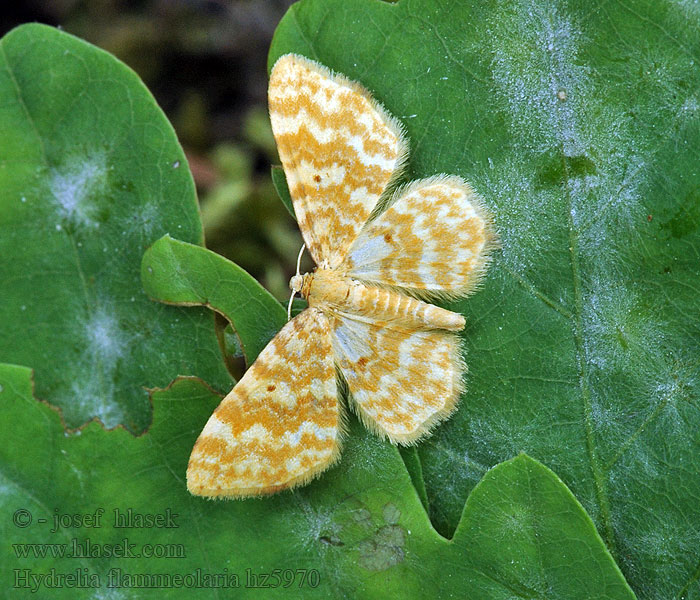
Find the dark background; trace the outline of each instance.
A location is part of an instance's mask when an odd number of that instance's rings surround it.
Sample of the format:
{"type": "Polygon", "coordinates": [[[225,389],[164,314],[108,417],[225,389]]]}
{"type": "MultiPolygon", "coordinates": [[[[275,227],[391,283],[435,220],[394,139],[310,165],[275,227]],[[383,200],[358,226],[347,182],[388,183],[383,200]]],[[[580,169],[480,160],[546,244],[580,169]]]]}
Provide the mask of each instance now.
{"type": "Polygon", "coordinates": [[[287,284],[302,242],[295,224],[278,199],[270,181],[270,165],[279,163],[267,116],[267,54],[274,29],[292,2],[288,0],[26,0],[0,3],[0,36],[22,23],[39,22],[58,27],[112,53],[138,73],[174,126],[186,153],[197,185],[208,247],[230,258],[246,269],[283,302],[289,295],[287,284]]]}

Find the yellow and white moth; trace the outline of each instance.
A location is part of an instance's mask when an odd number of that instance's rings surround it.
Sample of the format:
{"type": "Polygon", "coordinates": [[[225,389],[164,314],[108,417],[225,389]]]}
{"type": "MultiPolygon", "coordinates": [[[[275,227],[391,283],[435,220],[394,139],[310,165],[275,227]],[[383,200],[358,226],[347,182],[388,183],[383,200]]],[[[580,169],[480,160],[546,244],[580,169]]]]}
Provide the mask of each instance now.
{"type": "Polygon", "coordinates": [[[344,429],[336,376],[347,383],[349,404],[368,428],[398,444],[412,444],[453,412],[463,388],[464,365],[456,332],[466,325],[463,316],[422,301],[434,298],[459,298],[470,293],[485,270],[493,237],[490,217],[469,184],[457,176],[437,175],[390,191],[406,160],[407,146],[400,123],[378,104],[363,87],[313,61],[294,54],[283,55],[272,68],[269,89],[269,107],[272,126],[304,242],[317,266],[314,272],[293,277],[289,286],[307,300],[309,307],[285,325],[214,412],[194,446],[186,473],[189,492],[207,497],[241,497],[268,494],[306,483],[338,461],[344,429]]]}

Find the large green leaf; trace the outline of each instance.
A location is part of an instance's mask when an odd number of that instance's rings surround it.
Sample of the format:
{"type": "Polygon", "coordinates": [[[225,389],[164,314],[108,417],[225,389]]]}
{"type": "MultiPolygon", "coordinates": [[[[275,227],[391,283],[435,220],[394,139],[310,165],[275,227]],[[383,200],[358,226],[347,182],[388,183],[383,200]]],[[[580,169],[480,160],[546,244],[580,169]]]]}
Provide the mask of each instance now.
{"type": "Polygon", "coordinates": [[[0,586],[22,597],[81,598],[190,598],[204,594],[220,597],[369,598],[521,598],[630,600],[634,597],[596,532],[589,517],[560,480],[544,466],[523,455],[492,469],[472,492],[453,541],[443,539],[433,530],[396,451],[354,423],[341,464],[306,488],[262,500],[214,502],[188,495],[183,478],[192,444],[220,397],[193,379],[183,379],[154,395],[154,423],[147,434],[136,438],[122,429],[106,431],[97,423],[90,423],[78,435],[66,436],[57,412],[33,399],[29,369],[0,364],[0,425],[6,433],[0,451],[0,534],[4,542],[0,557],[0,586]],[[251,588],[253,574],[260,586],[262,574],[272,574],[265,584],[278,583],[276,589],[251,588]],[[139,523],[140,515],[162,515],[162,522],[139,523]],[[82,576],[83,590],[58,577],[82,576]],[[207,589],[206,577],[217,576],[217,589],[207,589]],[[115,557],[116,548],[128,548],[129,557],[115,557]],[[291,574],[297,579],[286,589],[279,582],[291,581],[291,574]],[[308,582],[299,588],[303,572],[308,582]]]}
{"type": "Polygon", "coordinates": [[[204,248],[164,236],[148,249],[143,257],[141,269],[144,288],[151,298],[170,304],[185,305],[206,305],[228,318],[237,334],[242,352],[250,364],[283,324],[286,316],[283,307],[247,273],[235,264],[204,248]],[[261,314],[270,316],[261,320],[261,314]]]}
{"type": "MultiPolygon", "coordinates": [[[[9,541],[0,557],[2,578],[18,568],[72,572],[81,566],[100,573],[117,564],[127,572],[244,572],[301,565],[322,572],[326,595],[376,597],[464,596],[477,598],[560,597],[618,598],[631,596],[586,515],[557,477],[524,455],[487,472],[489,467],[525,451],[555,469],[583,503],[641,598],[700,597],[698,437],[698,197],[698,28],[689,3],[464,2],[457,3],[314,0],[296,5],[281,24],[270,59],[290,50],[303,53],[364,83],[407,127],[412,149],[409,176],[457,172],[473,182],[494,212],[504,246],[479,294],[455,307],[468,317],[469,380],[459,413],[418,449],[422,464],[409,455],[413,477],[423,474],[433,520],[444,534],[457,529],[450,543],[432,531],[396,450],[354,425],[341,464],[305,489],[261,501],[211,503],[186,495],[183,472],[193,441],[219,397],[188,379],[157,395],[154,426],[140,438],[92,424],[75,436],[65,437],[58,415],[31,397],[27,369],[5,366],[0,384],[0,418],[6,440],[0,452],[0,536],[9,541]],[[52,518],[53,509],[83,515],[100,506],[154,513],[169,508],[187,517],[178,530],[74,529],[60,532],[63,541],[90,538],[97,542],[183,543],[190,559],[19,560],[11,543],[54,541],[38,518],[52,518]],[[12,514],[24,506],[37,517],[31,528],[14,528],[12,514]]],[[[100,132],[102,139],[129,139],[134,155],[119,154],[122,165],[153,178],[150,186],[174,227],[159,227],[139,245],[139,252],[165,232],[196,243],[200,232],[179,230],[192,206],[191,181],[170,186],[167,178],[185,167],[159,170],[158,156],[170,161],[172,133],[149,98],[130,130],[118,126],[131,98],[137,106],[133,75],[106,55],[58,32],[31,25],[7,36],[0,45],[0,177],[2,196],[0,358],[37,367],[37,396],[54,399],[45,381],[88,381],[88,370],[102,368],[77,352],[87,341],[79,336],[67,354],[63,330],[87,331],[75,306],[74,281],[52,263],[57,225],[79,243],[80,227],[43,220],[38,234],[28,213],[15,213],[34,167],[80,183],[64,166],[78,149],[93,157],[93,147],[68,144],[66,131],[100,132]],[[34,137],[6,125],[19,120],[18,100],[35,107],[23,124],[45,121],[34,137]],[[117,68],[102,79],[79,77],[100,60],[117,68]],[[65,141],[49,167],[31,152],[65,141]],[[65,108],[66,96],[82,84],[92,91],[72,94],[82,120],[65,108]],[[37,314],[21,322],[13,317],[37,304],[37,314]],[[60,72],[61,63],[75,56],[77,66],[60,72]],[[32,261],[4,260],[15,256],[23,250],[32,261]],[[53,322],[63,323],[59,332],[45,333],[53,322]],[[34,60],[44,68],[19,69],[34,60]]],[[[130,336],[122,372],[132,374],[162,359],[161,368],[134,386],[159,384],[176,372],[196,372],[223,389],[227,385],[210,324],[197,309],[155,308],[133,327],[137,333],[167,322],[152,345],[130,336]]],[[[97,251],[121,257],[99,272],[91,252],[89,286],[104,285],[118,295],[138,278],[138,264],[112,230],[109,247],[90,237],[97,251]]],[[[129,387],[112,396],[109,385],[93,403],[131,399],[129,387]]],[[[144,597],[145,590],[109,590],[112,596],[144,597]]],[[[48,213],[53,190],[35,200],[48,213]]],[[[94,221],[100,213],[90,203],[84,216],[94,221]]],[[[123,210],[133,216],[143,207],[140,200],[123,210]]],[[[77,594],[66,587],[51,591],[60,597],[77,594]]],[[[86,338],[104,340],[104,326],[86,338]]],[[[261,308],[260,321],[277,319],[261,308]]],[[[134,305],[148,311],[144,296],[134,305]]]]}
{"type": "Polygon", "coordinates": [[[0,42],[0,353],[0,360],[35,367],[37,394],[62,408],[69,426],[78,426],[96,415],[110,428],[120,423],[138,432],[150,423],[150,410],[144,386],[165,385],[179,374],[198,374],[224,390],[229,385],[213,329],[213,318],[202,309],[185,311],[152,302],[142,290],[139,274],[142,251],[166,232],[193,243],[203,243],[192,178],[171,126],[136,75],[110,55],[61,31],[40,25],[27,25],[10,32],[0,42]]]}
{"type": "Polygon", "coordinates": [[[468,493],[490,466],[525,451],[556,470],[584,505],[640,598],[700,597],[700,300],[700,13],[694,3],[636,0],[605,2],[540,0],[447,2],[406,0],[391,4],[369,0],[307,0],[294,5],[277,29],[268,64],[286,52],[299,52],[363,83],[407,128],[411,150],[408,174],[412,179],[442,172],[464,175],[484,197],[495,218],[502,244],[480,293],[453,306],[467,316],[468,386],[457,415],[419,448],[432,519],[443,534],[454,532],[468,493]]]}

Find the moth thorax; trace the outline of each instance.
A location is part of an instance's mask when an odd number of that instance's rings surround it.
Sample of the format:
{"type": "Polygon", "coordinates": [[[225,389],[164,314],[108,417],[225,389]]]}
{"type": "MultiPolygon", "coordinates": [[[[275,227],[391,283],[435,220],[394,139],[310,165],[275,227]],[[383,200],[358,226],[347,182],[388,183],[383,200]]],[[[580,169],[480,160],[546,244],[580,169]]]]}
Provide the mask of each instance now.
{"type": "Polygon", "coordinates": [[[328,269],[320,267],[312,274],[305,275],[308,279],[308,291],[305,297],[308,301],[310,306],[329,306],[340,307],[346,304],[350,292],[351,280],[332,269],[328,269]]]}

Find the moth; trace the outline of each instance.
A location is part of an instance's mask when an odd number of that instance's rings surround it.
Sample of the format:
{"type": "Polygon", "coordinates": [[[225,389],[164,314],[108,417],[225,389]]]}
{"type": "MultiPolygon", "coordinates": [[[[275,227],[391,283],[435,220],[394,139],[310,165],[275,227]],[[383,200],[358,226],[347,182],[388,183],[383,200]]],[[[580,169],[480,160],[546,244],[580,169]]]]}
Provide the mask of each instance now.
{"type": "Polygon", "coordinates": [[[469,184],[458,176],[440,174],[398,187],[397,182],[409,150],[402,126],[362,86],[301,55],[289,54],[280,57],[271,71],[269,90],[270,118],[302,236],[317,267],[313,272],[292,277],[289,286],[307,300],[309,306],[282,328],[210,417],[193,448],[187,471],[187,487],[192,494],[211,497],[243,497],[269,494],[304,484],[338,461],[344,432],[344,411],[339,399],[338,380],[348,389],[348,404],[367,428],[397,444],[413,444],[454,411],[463,389],[464,364],[457,332],[465,328],[464,316],[425,302],[431,299],[454,299],[469,295],[485,271],[494,238],[490,216],[469,184]]]}

